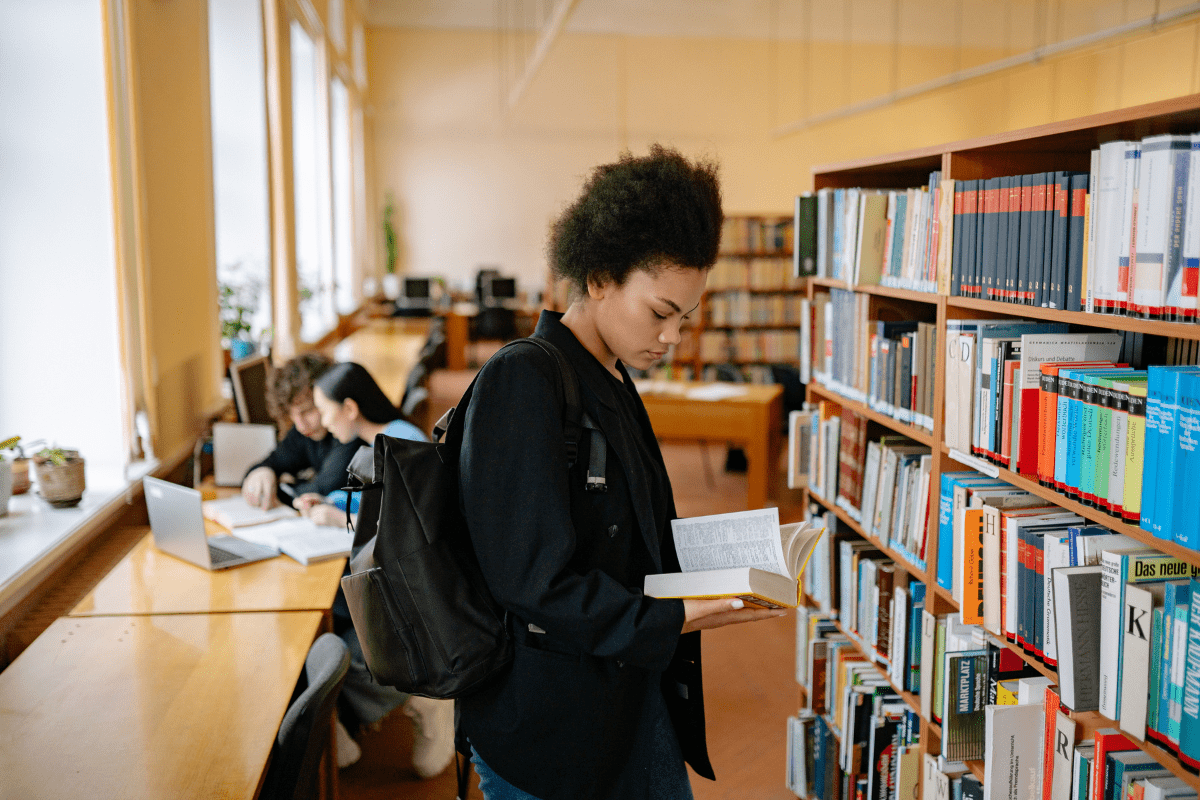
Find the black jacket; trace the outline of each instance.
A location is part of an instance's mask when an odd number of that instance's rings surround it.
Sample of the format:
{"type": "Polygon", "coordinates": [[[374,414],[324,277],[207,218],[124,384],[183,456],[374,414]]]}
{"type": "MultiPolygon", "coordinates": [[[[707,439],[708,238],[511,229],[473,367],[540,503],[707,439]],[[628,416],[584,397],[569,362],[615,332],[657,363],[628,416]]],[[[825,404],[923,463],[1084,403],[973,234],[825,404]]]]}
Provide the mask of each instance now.
{"type": "MultiPolygon", "coordinates": [[[[347,444],[341,444],[331,433],[327,433],[324,439],[316,441],[292,428],[267,458],[250,468],[248,472],[262,466],[270,467],[277,477],[286,473],[294,475],[311,468],[317,472],[308,480],[294,486],[296,496],[309,492],[326,495],[346,485],[348,466],[352,457],[364,443],[358,438],[347,444]]],[[[280,489],[276,491],[280,502],[290,506],[293,498],[280,489]]]]}
{"type": "MultiPolygon", "coordinates": [[[[629,430],[618,413],[620,387],[553,312],[543,312],[535,334],[556,344],[578,373],[584,411],[599,425],[607,442],[607,493],[584,491],[589,439],[585,435],[576,466],[568,471],[562,428],[563,412],[554,363],[546,353],[529,348],[510,349],[487,364],[479,375],[467,410],[460,460],[460,487],[471,537],[491,593],[510,613],[517,644],[511,671],[459,702],[460,729],[490,767],[512,784],[544,800],[606,797],[630,756],[631,744],[648,692],[661,690],[686,761],[702,776],[713,777],[705,745],[699,633],[680,635],[685,616],[682,601],[649,599],[641,593],[645,574],[679,570],[672,537],[656,523],[650,487],[628,476],[644,474],[634,461],[642,458],[634,437],[641,436],[661,466],[662,459],[639,397],[633,397],[640,430],[629,430]]],[[[676,513],[666,482],[666,519],[676,513]]]]}

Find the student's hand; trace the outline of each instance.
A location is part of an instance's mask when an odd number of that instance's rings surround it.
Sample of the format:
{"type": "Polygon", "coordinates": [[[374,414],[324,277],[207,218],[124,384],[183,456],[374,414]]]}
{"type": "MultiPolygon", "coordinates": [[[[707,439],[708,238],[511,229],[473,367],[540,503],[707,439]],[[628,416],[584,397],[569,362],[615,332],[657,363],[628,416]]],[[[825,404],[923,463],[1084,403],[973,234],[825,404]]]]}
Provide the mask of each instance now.
{"type": "Polygon", "coordinates": [[[253,470],[247,475],[242,487],[242,495],[246,502],[253,507],[268,510],[279,504],[276,497],[277,479],[275,473],[270,467],[263,466],[253,470]]]}
{"type": "Polygon", "coordinates": [[[784,609],[767,609],[745,604],[740,600],[721,599],[712,600],[684,599],[685,619],[682,633],[718,628],[728,625],[755,621],[784,616],[788,612],[784,609]]]}
{"type": "Polygon", "coordinates": [[[294,498],[292,506],[302,513],[315,506],[325,503],[325,497],[317,493],[309,492],[294,498]]]}
{"type": "Polygon", "coordinates": [[[346,518],[345,512],[327,503],[321,503],[300,508],[298,497],[296,504],[303,516],[322,526],[344,526],[346,518]]]}

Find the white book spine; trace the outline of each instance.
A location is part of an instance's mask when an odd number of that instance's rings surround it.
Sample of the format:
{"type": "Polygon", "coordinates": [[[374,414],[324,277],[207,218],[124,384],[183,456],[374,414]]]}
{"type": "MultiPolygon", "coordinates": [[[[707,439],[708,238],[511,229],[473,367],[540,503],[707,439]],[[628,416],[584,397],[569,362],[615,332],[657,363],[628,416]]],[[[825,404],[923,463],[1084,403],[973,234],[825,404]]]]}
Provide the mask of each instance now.
{"type": "Polygon", "coordinates": [[[1119,263],[1123,270],[1119,279],[1117,294],[1118,308],[1126,309],[1131,298],[1131,291],[1136,279],[1136,234],[1138,222],[1138,185],[1140,176],[1141,142],[1127,142],[1124,153],[1122,185],[1119,251],[1119,263]]]}
{"type": "Polygon", "coordinates": [[[1130,585],[1126,590],[1124,616],[1124,650],[1122,654],[1122,673],[1119,728],[1141,739],[1146,739],[1147,708],[1149,685],[1151,624],[1153,619],[1154,595],[1149,589],[1130,585]]]}
{"type": "Polygon", "coordinates": [[[1117,694],[1117,681],[1120,665],[1122,619],[1124,588],[1122,569],[1122,552],[1106,551],[1101,554],[1101,616],[1099,690],[1100,713],[1114,720],[1118,719],[1119,698],[1117,694]]]}

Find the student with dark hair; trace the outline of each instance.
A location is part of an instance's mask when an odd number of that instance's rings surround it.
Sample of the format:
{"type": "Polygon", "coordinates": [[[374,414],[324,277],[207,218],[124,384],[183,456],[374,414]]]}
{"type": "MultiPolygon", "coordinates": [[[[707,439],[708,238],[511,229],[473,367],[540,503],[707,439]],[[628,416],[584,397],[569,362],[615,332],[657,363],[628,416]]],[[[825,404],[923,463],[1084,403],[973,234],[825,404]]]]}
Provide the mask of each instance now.
{"type": "Polygon", "coordinates": [[[307,353],[291,359],[273,373],[267,396],[269,406],[274,416],[283,424],[290,420],[291,429],[268,457],[251,468],[243,480],[242,493],[248,503],[256,507],[270,508],[280,503],[291,505],[295,496],[307,493],[327,494],[345,485],[346,468],[361,442],[356,441],[340,442],[321,424],[320,414],[313,401],[313,382],[335,364],[331,359],[319,353],[307,353]],[[281,486],[279,478],[287,473],[298,480],[286,490],[281,486]]]}
{"type": "MultiPolygon", "coordinates": [[[[400,707],[414,722],[413,768],[421,778],[429,778],[441,773],[453,759],[453,702],[408,695],[394,688],[375,683],[367,667],[357,635],[348,617],[334,620],[339,633],[351,652],[351,667],[341,692],[341,700],[353,716],[354,725],[374,725],[392,711],[400,707]]],[[[330,367],[314,383],[312,397],[323,427],[341,443],[372,443],[378,434],[423,441],[427,437],[392,404],[367,370],[357,363],[345,362],[330,367]]],[[[294,505],[318,524],[341,525],[345,522],[346,493],[340,489],[331,493],[300,495],[294,505]]],[[[356,760],[361,750],[340,721],[337,729],[339,766],[346,766],[356,760]]],[[[335,618],[340,607],[335,603],[335,618]]]]}
{"type": "Polygon", "coordinates": [[[594,170],[581,195],[552,226],[548,255],[555,274],[571,280],[574,295],[566,314],[543,311],[534,335],[557,345],[578,375],[583,410],[600,429],[605,443],[607,491],[588,491],[586,479],[592,439],[584,436],[571,469],[563,437],[563,408],[555,363],[538,348],[508,349],[481,369],[466,414],[460,461],[460,488],[471,539],[490,591],[507,613],[516,652],[508,672],[459,701],[461,750],[471,754],[485,799],[692,798],[685,760],[700,775],[713,778],[705,744],[699,630],[778,616],[784,612],[745,608],[736,600],[667,600],[647,598],[641,591],[646,574],[680,570],[669,525],[676,515],[669,478],[647,414],[625,367],[647,369],[680,340],[680,326],[697,308],[717,254],[723,218],[716,165],[705,161],[692,162],[673,150],[654,145],[647,157],[626,156],[594,170]]]}

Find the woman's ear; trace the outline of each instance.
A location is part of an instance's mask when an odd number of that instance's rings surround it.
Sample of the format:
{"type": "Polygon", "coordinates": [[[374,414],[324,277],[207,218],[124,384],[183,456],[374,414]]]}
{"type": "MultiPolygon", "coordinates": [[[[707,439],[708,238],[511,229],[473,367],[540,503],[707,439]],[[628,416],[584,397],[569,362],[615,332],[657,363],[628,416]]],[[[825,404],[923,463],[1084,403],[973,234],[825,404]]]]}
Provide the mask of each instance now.
{"type": "Polygon", "coordinates": [[[587,280],[588,297],[593,300],[598,301],[603,299],[609,288],[610,281],[600,281],[590,276],[587,280]]]}
{"type": "Polygon", "coordinates": [[[348,397],[343,402],[343,406],[350,420],[357,421],[361,419],[360,410],[355,400],[348,397]]]}

